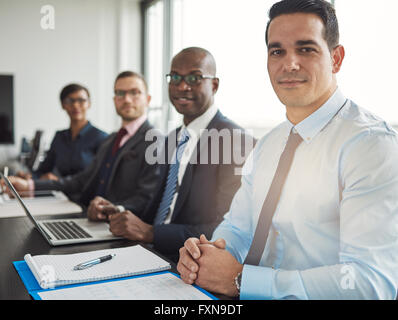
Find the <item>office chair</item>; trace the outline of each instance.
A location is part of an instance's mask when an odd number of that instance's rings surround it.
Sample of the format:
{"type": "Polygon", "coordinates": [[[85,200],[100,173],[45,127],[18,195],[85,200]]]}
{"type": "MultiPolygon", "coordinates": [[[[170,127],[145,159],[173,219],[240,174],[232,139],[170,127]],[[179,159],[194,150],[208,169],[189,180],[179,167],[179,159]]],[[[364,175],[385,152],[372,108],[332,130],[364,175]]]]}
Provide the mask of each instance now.
{"type": "Polygon", "coordinates": [[[34,137],[32,141],[32,148],[29,155],[26,159],[26,165],[29,170],[32,171],[36,170],[38,167],[40,162],[41,144],[42,140],[43,132],[42,130],[37,130],[34,137]]]}

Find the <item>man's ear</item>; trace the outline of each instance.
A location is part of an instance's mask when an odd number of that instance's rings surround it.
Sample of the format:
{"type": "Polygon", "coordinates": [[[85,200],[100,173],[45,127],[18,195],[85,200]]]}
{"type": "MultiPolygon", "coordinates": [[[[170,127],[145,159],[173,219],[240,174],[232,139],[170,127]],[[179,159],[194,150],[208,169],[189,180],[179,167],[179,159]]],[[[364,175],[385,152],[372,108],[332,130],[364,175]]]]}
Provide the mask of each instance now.
{"type": "Polygon", "coordinates": [[[336,74],[340,71],[345,55],[345,50],[343,46],[342,45],[338,45],[337,47],[333,49],[331,54],[332,58],[333,69],[333,73],[336,74]]]}
{"type": "Polygon", "coordinates": [[[218,91],[219,85],[219,78],[215,78],[215,80],[214,78],[212,82],[213,90],[213,94],[214,94],[218,91]]]}

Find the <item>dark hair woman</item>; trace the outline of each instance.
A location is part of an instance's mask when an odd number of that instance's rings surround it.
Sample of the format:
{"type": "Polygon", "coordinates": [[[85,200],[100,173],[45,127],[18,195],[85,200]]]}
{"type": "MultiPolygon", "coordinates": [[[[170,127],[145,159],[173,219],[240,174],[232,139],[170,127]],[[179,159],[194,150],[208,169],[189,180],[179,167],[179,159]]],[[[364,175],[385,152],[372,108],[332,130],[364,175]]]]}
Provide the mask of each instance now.
{"type": "Polygon", "coordinates": [[[91,105],[89,90],[80,84],[69,84],[63,88],[60,94],[60,99],[62,107],[66,112],[70,119],[70,126],[67,130],[57,131],[45,158],[36,171],[33,172],[33,178],[51,179],[55,180],[73,175],[83,170],[90,164],[100,145],[108,135],[106,133],[95,127],[88,121],[86,114],[91,105]]]}

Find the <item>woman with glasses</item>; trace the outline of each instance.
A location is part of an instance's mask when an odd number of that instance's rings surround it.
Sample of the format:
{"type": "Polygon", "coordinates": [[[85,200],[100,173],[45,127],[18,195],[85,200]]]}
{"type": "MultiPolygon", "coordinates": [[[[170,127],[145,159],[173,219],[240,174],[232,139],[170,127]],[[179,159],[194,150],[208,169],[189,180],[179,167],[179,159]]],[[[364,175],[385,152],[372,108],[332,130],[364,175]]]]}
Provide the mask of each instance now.
{"type": "Polygon", "coordinates": [[[89,165],[101,144],[108,135],[108,134],[93,126],[87,119],[86,114],[91,105],[90,100],[90,95],[88,89],[78,84],[69,84],[63,88],[60,94],[60,99],[62,107],[68,115],[70,120],[70,125],[67,130],[57,131],[44,160],[36,171],[32,174],[34,178],[56,180],[73,175],[83,170],[89,165]]]}

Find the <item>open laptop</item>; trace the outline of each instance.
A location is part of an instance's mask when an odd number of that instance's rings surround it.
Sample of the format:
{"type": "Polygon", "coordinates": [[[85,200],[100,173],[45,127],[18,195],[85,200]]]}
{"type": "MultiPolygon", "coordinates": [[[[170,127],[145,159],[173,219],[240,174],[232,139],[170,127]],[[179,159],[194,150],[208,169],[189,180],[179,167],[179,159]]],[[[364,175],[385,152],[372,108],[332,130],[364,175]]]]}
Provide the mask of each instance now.
{"type": "Polygon", "coordinates": [[[32,215],[16,190],[7,177],[5,177],[0,171],[0,178],[2,178],[19,203],[22,207],[28,217],[50,245],[55,246],[73,244],[121,239],[121,237],[114,236],[109,230],[109,225],[105,222],[94,222],[90,221],[86,218],[53,219],[47,219],[39,220],[32,215]]]}

